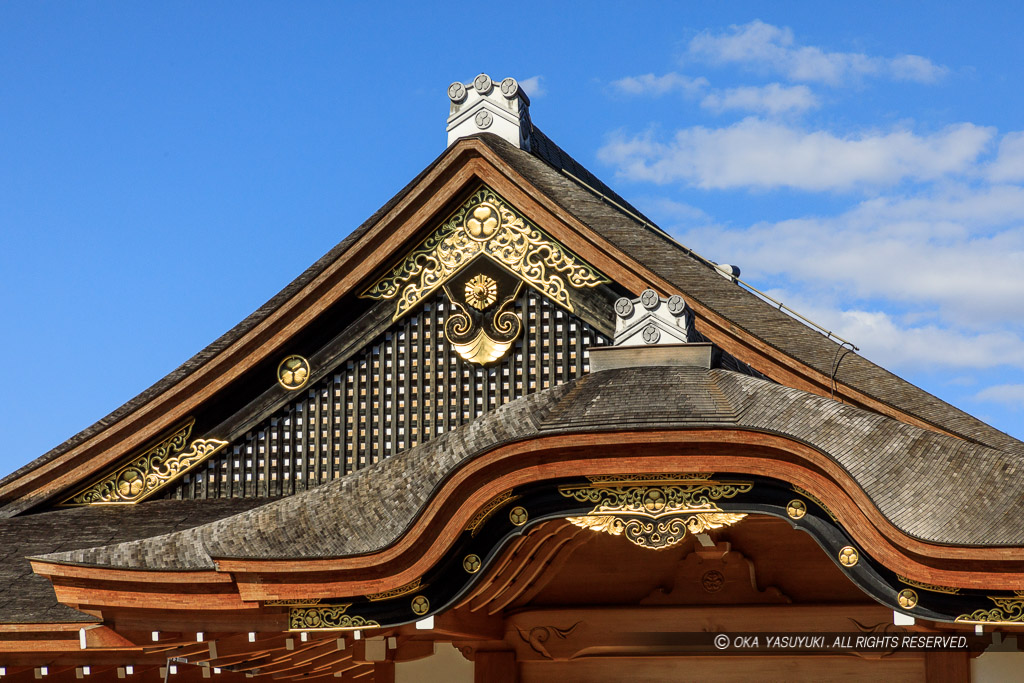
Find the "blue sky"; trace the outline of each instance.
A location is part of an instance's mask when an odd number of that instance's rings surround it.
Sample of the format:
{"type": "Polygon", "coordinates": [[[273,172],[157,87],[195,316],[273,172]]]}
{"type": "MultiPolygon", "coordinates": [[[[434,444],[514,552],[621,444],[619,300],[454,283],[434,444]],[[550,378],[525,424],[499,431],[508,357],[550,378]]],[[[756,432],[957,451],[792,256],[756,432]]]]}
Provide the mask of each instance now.
{"type": "Polygon", "coordinates": [[[805,3],[640,3],[626,12],[620,3],[537,3],[440,9],[420,3],[365,3],[86,3],[6,2],[0,6],[0,301],[3,323],[0,347],[9,369],[0,380],[0,476],[43,453],[145,389],[254,310],[365,219],[444,149],[447,84],[482,73],[520,78],[531,96],[533,122],[687,245],[713,260],[738,264],[749,281],[858,345],[865,356],[1020,439],[1024,431],[1024,104],[1020,80],[1022,11],[1005,2],[979,9],[976,3],[805,3]]]}

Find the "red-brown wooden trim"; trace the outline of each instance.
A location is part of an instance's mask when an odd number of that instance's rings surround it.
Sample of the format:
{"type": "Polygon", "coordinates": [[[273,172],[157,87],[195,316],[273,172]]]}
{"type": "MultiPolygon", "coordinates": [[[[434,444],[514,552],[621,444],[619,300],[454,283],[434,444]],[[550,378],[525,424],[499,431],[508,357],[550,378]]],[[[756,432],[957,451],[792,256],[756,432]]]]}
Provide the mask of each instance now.
{"type": "MultiPolygon", "coordinates": [[[[0,500],[13,501],[26,498],[12,508],[21,511],[85,480],[129,454],[183,418],[250,367],[284,348],[291,337],[332,303],[356,287],[430,223],[460,193],[473,184],[484,181],[540,227],[635,294],[650,285],[664,294],[679,293],[685,296],[696,314],[698,329],[721,348],[783,384],[824,396],[831,392],[831,379],[821,372],[775,348],[689,296],[618,249],[540,191],[479,140],[468,139],[457,142],[399,202],[333,263],[243,336],[161,394],[76,447],[0,488],[0,500]]],[[[839,382],[835,394],[840,399],[912,425],[957,436],[839,382]]]]}
{"type": "MultiPolygon", "coordinates": [[[[489,499],[510,487],[568,476],[655,472],[721,472],[767,476],[798,485],[823,500],[864,550],[891,570],[915,580],[943,585],[992,590],[1018,590],[1024,587],[1024,548],[981,548],[937,545],[909,537],[885,519],[855,481],[830,458],[810,446],[778,435],[749,430],[699,430],[595,433],[543,437],[502,447],[474,459],[450,478],[400,541],[375,554],[334,559],[270,560],[218,559],[218,571],[233,573],[239,595],[217,594],[217,609],[253,608],[254,601],[311,597],[331,598],[390,590],[423,575],[451,547],[469,520],[489,499]]],[[[73,586],[55,571],[57,564],[34,560],[36,572],[54,578],[60,600],[87,604],[166,608],[174,587],[142,589],[135,578],[147,573],[79,566],[73,586]],[[120,590],[109,579],[115,574],[126,585],[120,590]],[[108,589],[91,588],[90,581],[102,581],[108,589]]],[[[200,588],[190,583],[190,572],[163,572],[173,583],[190,585],[189,592],[200,588]]],[[[175,597],[175,605],[206,606],[193,595],[175,597]]]]}

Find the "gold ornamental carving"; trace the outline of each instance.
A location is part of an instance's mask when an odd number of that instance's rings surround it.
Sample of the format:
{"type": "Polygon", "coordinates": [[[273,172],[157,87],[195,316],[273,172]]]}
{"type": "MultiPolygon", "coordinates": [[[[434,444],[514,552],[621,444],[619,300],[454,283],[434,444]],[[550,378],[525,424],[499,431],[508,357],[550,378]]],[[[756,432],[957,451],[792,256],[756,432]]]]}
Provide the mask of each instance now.
{"type": "Polygon", "coordinates": [[[503,506],[513,501],[517,500],[519,496],[512,496],[512,489],[505,491],[489,501],[471,520],[466,526],[465,531],[471,532],[471,536],[475,536],[486,521],[503,506]]]}
{"type": "Polygon", "coordinates": [[[622,535],[639,547],[658,549],[670,547],[684,540],[687,533],[696,534],[732,525],[745,518],[746,514],[724,512],[714,501],[752,491],[753,482],[712,480],[710,474],[656,474],[589,477],[590,485],[559,486],[560,495],[596,506],[584,516],[567,518],[577,526],[614,535],[622,535]]]}
{"type": "Polygon", "coordinates": [[[900,575],[897,575],[897,579],[901,582],[912,587],[929,591],[950,594],[959,594],[960,588],[956,587],[951,587],[932,584],[916,581],[900,575]]]}
{"type": "Polygon", "coordinates": [[[955,618],[955,622],[973,624],[996,625],[1019,625],[1024,624],[1024,592],[1018,591],[1014,597],[988,597],[996,606],[991,609],[980,609],[968,614],[962,614],[955,618]]]}
{"type": "Polygon", "coordinates": [[[522,331],[522,321],[516,313],[509,309],[513,307],[522,285],[517,281],[511,292],[504,294],[497,306],[497,285],[494,280],[479,273],[466,284],[466,305],[478,310],[476,314],[456,298],[446,283],[444,290],[454,309],[444,324],[444,334],[456,352],[465,360],[482,365],[496,361],[506,354],[522,331]],[[473,282],[481,279],[486,280],[488,288],[480,292],[470,291],[473,282]],[[494,298],[489,295],[491,285],[494,289],[494,298]]]}
{"type": "Polygon", "coordinates": [[[497,297],[497,284],[493,279],[479,273],[467,282],[464,289],[465,299],[468,304],[479,310],[484,310],[495,302],[497,297]]]}
{"type": "Polygon", "coordinates": [[[322,599],[318,598],[304,598],[302,599],[267,600],[263,602],[264,606],[286,606],[290,607],[307,606],[313,606],[321,603],[322,599]]]}
{"type": "Polygon", "coordinates": [[[713,529],[722,528],[737,523],[748,515],[740,513],[702,513],[685,517],[671,517],[659,520],[625,519],[613,515],[589,517],[568,517],[566,520],[579,527],[602,532],[617,536],[623,535],[636,546],[654,549],[667,548],[677,544],[685,539],[687,532],[695,535],[713,529]]]}
{"type": "Polygon", "coordinates": [[[362,293],[361,297],[382,300],[397,300],[393,320],[400,318],[480,255],[486,257],[570,311],[575,311],[569,292],[573,288],[591,288],[611,282],[608,278],[536,227],[487,186],[483,186],[385,276],[362,293]]]}
{"type": "Polygon", "coordinates": [[[845,546],[838,552],[838,560],[843,566],[849,568],[855,566],[859,561],[859,554],[855,548],[851,546],[845,546]]]}
{"type": "Polygon", "coordinates": [[[381,626],[378,622],[346,613],[351,603],[291,608],[289,616],[289,631],[342,630],[356,630],[381,626]]]}
{"type": "Polygon", "coordinates": [[[285,389],[289,391],[296,391],[305,386],[309,379],[310,375],[310,366],[308,360],[301,356],[297,355],[290,355],[282,360],[277,369],[277,379],[279,384],[285,389]]]}
{"type": "Polygon", "coordinates": [[[62,506],[134,504],[145,500],[178,477],[192,469],[226,446],[229,442],[216,439],[197,439],[189,441],[195,419],[190,419],[174,429],[157,443],[134,457],[114,471],[62,502],[62,506]]]}
{"type": "Polygon", "coordinates": [[[911,589],[904,589],[899,592],[897,596],[897,602],[902,609],[912,609],[916,607],[919,601],[917,593],[911,589]]]}
{"type": "Polygon", "coordinates": [[[415,592],[426,585],[422,583],[422,578],[418,578],[412,582],[391,590],[366,596],[367,600],[374,602],[402,596],[415,592]]]}

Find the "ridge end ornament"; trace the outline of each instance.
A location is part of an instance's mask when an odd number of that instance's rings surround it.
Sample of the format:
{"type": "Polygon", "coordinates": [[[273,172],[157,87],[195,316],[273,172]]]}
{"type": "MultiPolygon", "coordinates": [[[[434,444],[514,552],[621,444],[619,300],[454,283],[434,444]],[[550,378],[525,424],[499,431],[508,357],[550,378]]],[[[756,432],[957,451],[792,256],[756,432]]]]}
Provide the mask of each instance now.
{"type": "Polygon", "coordinates": [[[663,299],[655,290],[647,288],[635,299],[623,297],[616,300],[613,306],[615,319],[614,346],[635,346],[669,344],[686,344],[700,339],[695,330],[693,315],[682,296],[675,294],[663,299]]]}

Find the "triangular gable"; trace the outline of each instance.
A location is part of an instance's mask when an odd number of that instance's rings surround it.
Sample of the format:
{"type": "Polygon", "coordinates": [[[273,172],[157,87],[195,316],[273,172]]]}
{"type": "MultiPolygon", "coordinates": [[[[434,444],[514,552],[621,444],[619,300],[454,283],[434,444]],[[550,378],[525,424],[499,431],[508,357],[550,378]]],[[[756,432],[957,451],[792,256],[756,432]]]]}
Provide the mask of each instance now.
{"type": "MultiPolygon", "coordinates": [[[[1022,444],[906,383],[782,313],[721,275],[630,210],[566,170],[561,171],[491,135],[456,142],[392,201],[270,303],[178,371],[111,416],[0,483],[3,513],[10,515],[47,501],[67,498],[110,469],[123,466],[180,423],[195,419],[194,438],[226,440],[222,426],[229,424],[239,437],[294,399],[277,381],[281,369],[308,373],[311,381],[340,365],[318,364],[316,356],[335,344],[333,360],[338,360],[338,330],[350,330],[355,323],[383,322],[397,313],[358,297],[394,267],[393,255],[410,253],[484,184],[507,207],[599,276],[610,280],[602,297],[607,303],[616,292],[636,294],[648,287],[683,295],[694,308],[697,330],[737,360],[784,384],[837,398],[915,424],[1009,450],[1020,449],[1022,444]],[[310,361],[310,368],[288,368],[283,363],[294,355],[310,361]]],[[[600,332],[600,303],[597,299],[580,320],[600,332]]],[[[557,306],[568,311],[556,292],[550,294],[557,306]]],[[[362,346],[373,341],[364,335],[362,346]]]]}

